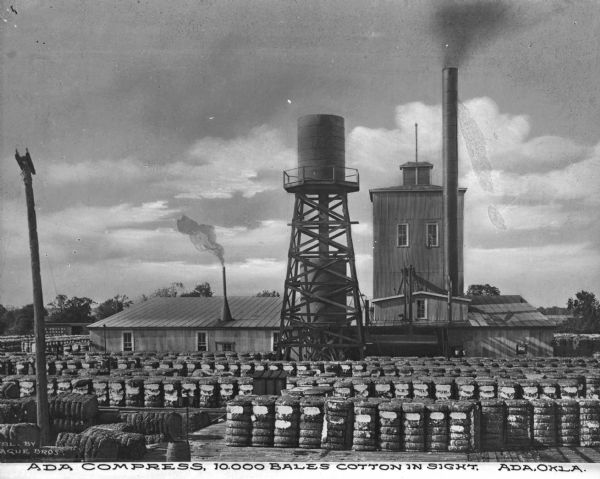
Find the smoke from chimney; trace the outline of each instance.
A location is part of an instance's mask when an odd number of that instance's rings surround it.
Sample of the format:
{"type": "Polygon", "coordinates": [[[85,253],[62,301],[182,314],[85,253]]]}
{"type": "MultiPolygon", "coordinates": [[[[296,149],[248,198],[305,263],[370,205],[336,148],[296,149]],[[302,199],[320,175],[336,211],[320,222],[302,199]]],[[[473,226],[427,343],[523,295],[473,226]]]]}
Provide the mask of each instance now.
{"type": "Polygon", "coordinates": [[[484,46],[498,36],[515,25],[516,16],[511,6],[500,0],[458,2],[446,0],[440,3],[434,14],[432,29],[442,46],[444,66],[458,66],[468,59],[472,52],[484,46]]]}
{"type": "Polygon", "coordinates": [[[196,248],[201,251],[208,251],[215,255],[224,267],[224,248],[216,240],[215,226],[203,224],[199,224],[187,216],[183,215],[177,222],[177,227],[178,231],[189,236],[191,241],[196,248]]]}

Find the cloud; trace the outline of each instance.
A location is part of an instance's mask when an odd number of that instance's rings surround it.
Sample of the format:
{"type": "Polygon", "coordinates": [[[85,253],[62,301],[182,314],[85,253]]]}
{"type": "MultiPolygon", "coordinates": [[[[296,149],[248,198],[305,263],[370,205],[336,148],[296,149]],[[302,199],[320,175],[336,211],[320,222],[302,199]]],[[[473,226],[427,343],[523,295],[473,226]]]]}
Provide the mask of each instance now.
{"type": "MultiPolygon", "coordinates": [[[[494,188],[493,194],[484,190],[479,183],[477,175],[472,168],[464,140],[459,137],[459,169],[461,186],[468,187],[467,204],[476,204],[480,201],[485,201],[509,208],[514,213],[519,213],[519,208],[534,203],[539,205],[537,210],[539,214],[549,215],[548,222],[554,224],[561,218],[552,218],[553,211],[559,216],[569,215],[583,205],[593,205],[600,201],[600,190],[596,186],[600,179],[600,144],[595,147],[580,145],[569,139],[548,136],[529,138],[530,121],[526,116],[501,114],[496,104],[491,98],[477,98],[465,102],[466,109],[478,126],[485,140],[485,146],[491,165],[490,175],[494,188]]],[[[400,183],[400,172],[394,173],[400,164],[414,160],[414,123],[419,123],[419,159],[434,164],[432,183],[442,184],[441,139],[441,111],[439,105],[425,105],[421,103],[411,103],[396,108],[396,120],[397,128],[392,130],[358,127],[351,131],[348,139],[349,163],[354,167],[361,168],[361,177],[369,184],[380,186],[389,186],[400,183]]]]}
{"type": "Polygon", "coordinates": [[[597,288],[600,265],[600,253],[597,248],[597,244],[575,241],[551,245],[538,245],[531,247],[506,248],[502,247],[492,249],[472,248],[465,250],[465,260],[468,266],[465,270],[465,284],[491,283],[497,286],[503,294],[521,294],[534,305],[565,305],[569,296],[582,289],[593,291],[597,288]]]}
{"type": "Polygon", "coordinates": [[[285,144],[280,132],[265,126],[252,129],[246,136],[229,140],[210,137],[197,141],[189,151],[189,163],[196,165],[189,169],[178,163],[177,168],[169,167],[166,174],[176,176],[166,180],[165,185],[178,189],[177,198],[229,198],[237,191],[241,191],[244,197],[250,197],[261,192],[281,187],[280,175],[282,170],[295,167],[295,152],[285,144]]]}
{"type": "MultiPolygon", "coordinates": [[[[40,252],[51,257],[55,261],[74,261],[80,258],[86,258],[91,261],[97,261],[108,258],[114,253],[110,240],[111,231],[133,225],[139,226],[173,217],[179,212],[169,208],[164,200],[136,205],[125,203],[109,207],[75,206],[53,213],[38,215],[38,234],[40,241],[40,252]]],[[[22,211],[25,207],[14,200],[4,205],[4,209],[0,222],[0,228],[3,233],[3,244],[6,248],[3,253],[10,251],[11,258],[25,257],[29,256],[27,225],[25,216],[22,211]]]]}
{"type": "MultiPolygon", "coordinates": [[[[582,145],[570,139],[556,136],[530,137],[531,121],[527,116],[503,113],[492,99],[484,97],[466,100],[465,109],[481,131],[490,168],[488,172],[494,190],[487,189],[472,166],[463,136],[459,136],[459,185],[467,188],[465,204],[465,268],[467,282],[498,282],[511,292],[531,292],[540,281],[551,282],[552,295],[536,291],[532,296],[542,303],[571,294],[566,282],[557,282],[556,277],[570,277],[570,285],[587,284],[589,288],[600,279],[600,265],[597,259],[600,254],[600,209],[600,143],[595,146],[582,145]],[[506,223],[506,230],[499,230],[489,218],[488,208],[492,204],[506,223]],[[578,268],[585,268],[581,282],[576,280],[578,268]],[[528,278],[528,282],[514,280],[515,275],[528,278]],[[527,273],[523,274],[523,265],[530,264],[527,273]]],[[[441,136],[441,106],[414,102],[396,107],[396,127],[392,129],[355,127],[348,136],[349,165],[360,169],[363,188],[393,186],[401,183],[400,164],[415,159],[414,123],[419,123],[419,160],[434,163],[432,183],[442,185],[441,136]]],[[[357,209],[361,214],[360,219],[366,216],[368,210],[360,205],[357,209]]],[[[360,252],[367,252],[366,244],[361,244],[360,252]]]]}
{"type": "Polygon", "coordinates": [[[185,199],[216,199],[231,198],[237,191],[247,198],[263,192],[281,188],[281,171],[295,166],[295,152],[286,144],[280,131],[264,125],[253,129],[246,136],[230,139],[214,137],[205,137],[195,142],[184,155],[169,162],[157,163],[144,162],[136,157],[128,157],[121,159],[84,160],[78,163],[62,161],[53,163],[47,167],[42,165],[45,183],[49,186],[57,188],[77,184],[96,183],[103,184],[107,181],[129,185],[133,182],[168,191],[176,198],[185,199]]]}
{"type": "Polygon", "coordinates": [[[133,181],[144,182],[152,179],[157,174],[152,165],[145,163],[134,157],[128,157],[121,159],[110,159],[92,160],[88,159],[75,163],[63,161],[56,161],[46,167],[44,164],[41,165],[44,176],[44,181],[51,186],[58,187],[66,186],[75,183],[79,184],[88,183],[103,183],[107,181],[116,182],[125,182],[129,183],[133,181]]]}
{"type": "MultiPolygon", "coordinates": [[[[52,165],[40,186],[44,197],[56,197],[62,191],[106,184],[101,197],[88,196],[87,203],[51,208],[42,201],[38,217],[46,289],[51,283],[59,291],[77,295],[87,287],[86,295],[102,299],[123,291],[131,296],[149,292],[172,281],[183,281],[190,286],[202,280],[220,284],[219,266],[212,256],[200,254],[173,226],[182,212],[204,223],[214,224],[225,252],[232,294],[253,294],[253,288],[283,290],[293,196],[282,191],[281,170],[295,167],[295,154],[286,135],[278,127],[263,125],[235,138],[206,137],[198,139],[167,162],[150,165],[133,155],[117,159],[85,160],[73,166],[61,161],[52,165]],[[123,193],[134,184],[151,200],[123,201],[108,186],[121,183],[123,193]]],[[[521,282],[510,283],[510,275],[520,270],[525,258],[535,258],[539,264],[525,275],[534,285],[541,274],[557,274],[559,264],[566,276],[577,278],[573,272],[590,258],[584,280],[598,279],[598,241],[600,230],[597,211],[600,203],[600,145],[590,147],[556,136],[530,137],[531,125],[528,116],[506,114],[489,97],[466,100],[465,107],[481,131],[491,167],[492,193],[483,188],[469,158],[464,139],[460,139],[460,185],[468,188],[465,209],[465,268],[467,281],[495,283],[511,292],[516,285],[529,292],[531,286],[521,282]],[[507,230],[498,230],[488,217],[488,205],[493,205],[501,213],[507,230]]],[[[441,185],[441,106],[412,102],[395,108],[395,128],[388,129],[357,126],[347,134],[347,164],[360,170],[362,191],[349,196],[350,217],[359,223],[352,228],[361,291],[371,295],[372,271],[372,213],[366,190],[401,183],[400,164],[414,159],[414,123],[419,123],[419,160],[434,163],[433,182],[441,185]]],[[[20,279],[13,284],[2,279],[2,295],[17,295],[24,280],[19,271],[27,271],[28,251],[23,198],[4,202],[1,227],[3,234],[2,250],[3,278],[13,274],[20,279]]],[[[556,289],[559,298],[567,294],[556,289]]]]}

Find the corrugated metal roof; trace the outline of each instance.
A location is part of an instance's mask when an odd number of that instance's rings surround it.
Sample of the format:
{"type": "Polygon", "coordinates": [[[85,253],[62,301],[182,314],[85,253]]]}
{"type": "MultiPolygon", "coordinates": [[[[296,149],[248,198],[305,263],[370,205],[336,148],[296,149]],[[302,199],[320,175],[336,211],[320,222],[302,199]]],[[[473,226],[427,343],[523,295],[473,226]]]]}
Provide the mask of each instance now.
{"type": "Polygon", "coordinates": [[[152,298],[146,301],[133,305],[118,313],[89,325],[88,328],[112,327],[117,328],[204,328],[279,328],[282,299],[275,297],[241,297],[233,296],[227,298],[234,321],[228,322],[220,322],[221,311],[223,303],[223,297],[200,297],[152,298]]]}
{"type": "Polygon", "coordinates": [[[526,301],[520,295],[500,295],[498,296],[470,296],[471,301],[468,312],[468,323],[473,327],[554,327],[558,324],[557,321],[547,317],[540,312],[526,301]]]}
{"type": "MultiPolygon", "coordinates": [[[[119,313],[88,325],[88,329],[105,327],[134,329],[139,328],[266,328],[275,329],[279,327],[282,298],[266,297],[233,296],[227,298],[234,321],[220,323],[220,319],[223,297],[200,298],[196,297],[174,298],[155,298],[133,305],[119,313]]],[[[472,296],[468,312],[468,322],[456,324],[457,327],[555,327],[560,321],[542,314],[518,295],[504,296],[472,296]]],[[[398,320],[383,323],[377,322],[373,326],[399,326],[398,320]]],[[[430,326],[434,326],[438,323],[434,322],[430,326]]]]}

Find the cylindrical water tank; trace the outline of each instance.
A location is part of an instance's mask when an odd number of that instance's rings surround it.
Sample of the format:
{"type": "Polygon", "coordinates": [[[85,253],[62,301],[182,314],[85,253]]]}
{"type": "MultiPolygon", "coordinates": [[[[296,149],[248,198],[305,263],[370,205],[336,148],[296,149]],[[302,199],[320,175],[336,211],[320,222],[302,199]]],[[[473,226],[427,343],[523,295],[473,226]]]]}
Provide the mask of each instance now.
{"type": "Polygon", "coordinates": [[[298,167],[307,169],[306,174],[315,179],[326,179],[331,178],[332,168],[345,168],[345,147],[344,118],[336,115],[322,114],[304,115],[298,119],[298,167]]]}

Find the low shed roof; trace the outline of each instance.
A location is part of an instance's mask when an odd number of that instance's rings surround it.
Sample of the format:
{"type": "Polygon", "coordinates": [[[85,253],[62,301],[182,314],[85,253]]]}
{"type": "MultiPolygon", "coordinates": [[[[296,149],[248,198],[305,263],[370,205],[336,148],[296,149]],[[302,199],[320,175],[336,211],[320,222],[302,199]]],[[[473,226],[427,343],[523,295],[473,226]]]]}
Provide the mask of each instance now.
{"type": "Polygon", "coordinates": [[[104,326],[114,328],[258,328],[279,328],[282,299],[275,297],[244,297],[233,296],[228,298],[228,304],[234,321],[220,322],[223,297],[195,297],[153,298],[131,306],[118,313],[96,322],[88,325],[89,329],[100,328],[104,326]]]}
{"type": "MultiPolygon", "coordinates": [[[[468,296],[464,299],[469,301],[466,321],[454,321],[450,326],[460,328],[555,328],[561,321],[544,315],[519,295],[501,295],[497,296],[468,296]]],[[[444,327],[450,324],[446,322],[420,320],[412,322],[415,327],[444,327]]],[[[388,319],[372,323],[376,327],[386,327],[400,325],[399,321],[388,319]]],[[[385,298],[392,301],[396,299],[400,305],[405,298],[400,295],[395,297],[385,298]]],[[[439,301],[446,300],[439,294],[439,301]]]]}
{"type": "Polygon", "coordinates": [[[470,326],[475,327],[555,327],[558,323],[544,315],[519,295],[501,295],[497,296],[470,296],[471,301],[468,311],[468,322],[470,326]]]}

